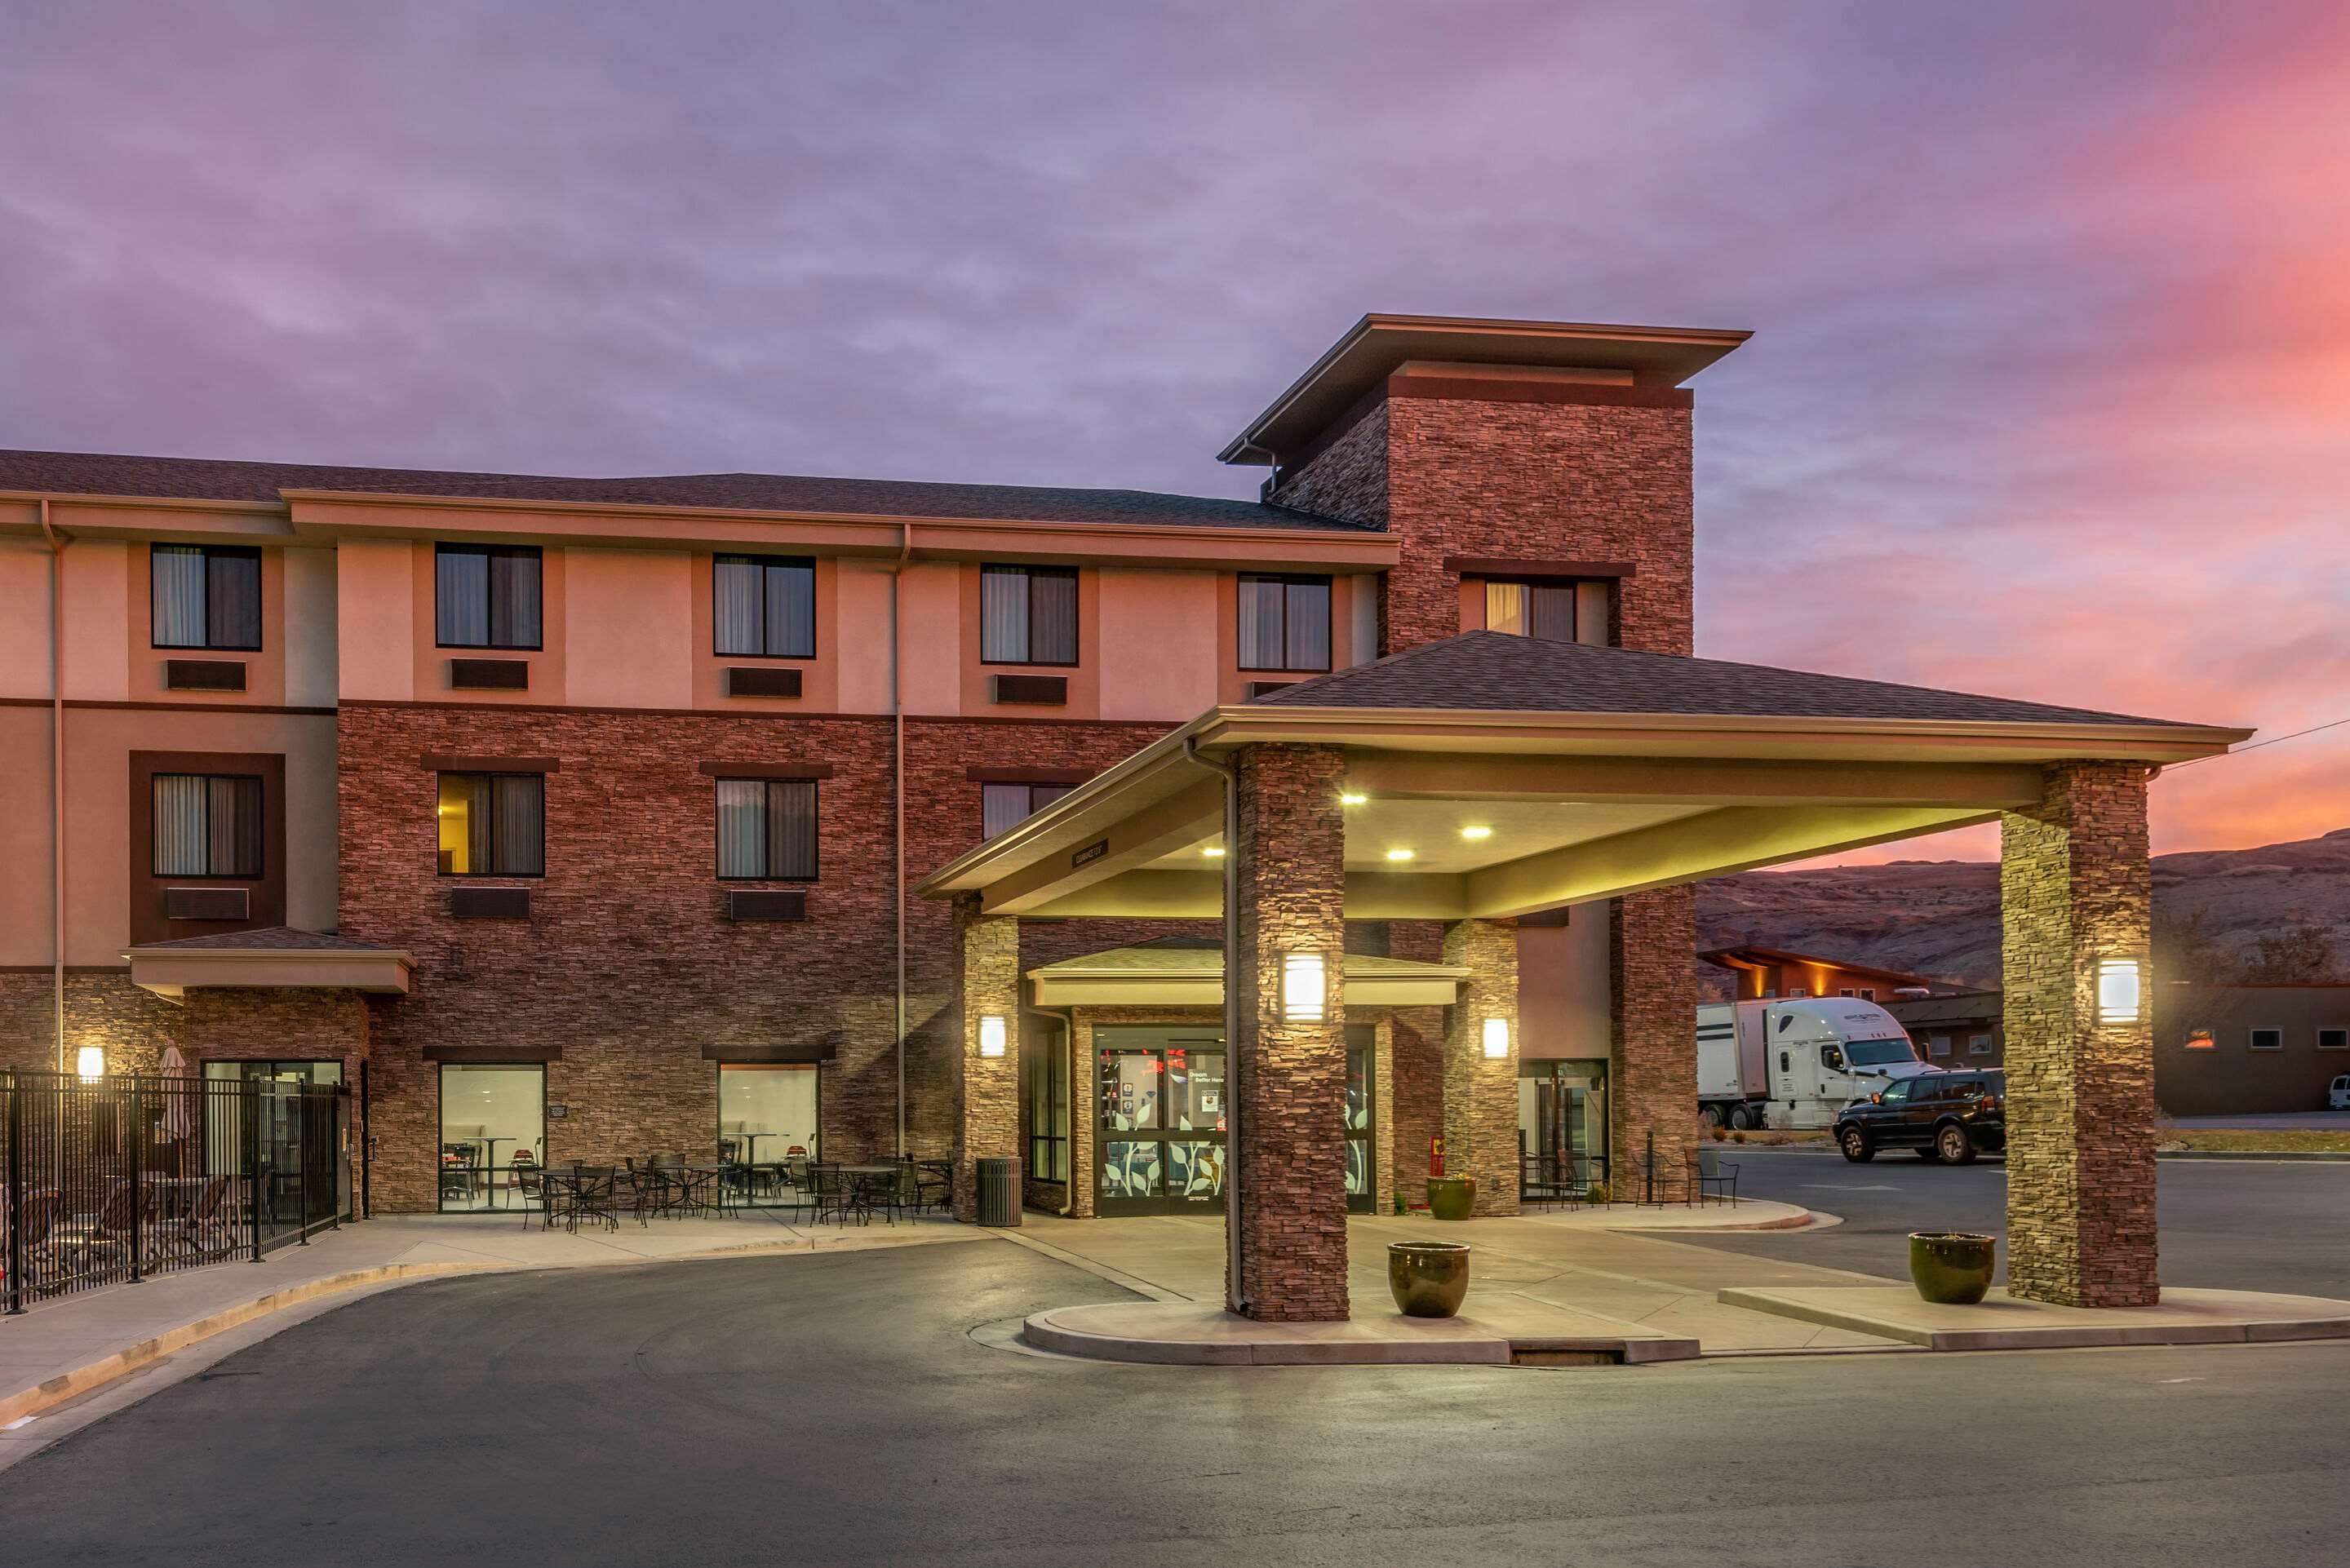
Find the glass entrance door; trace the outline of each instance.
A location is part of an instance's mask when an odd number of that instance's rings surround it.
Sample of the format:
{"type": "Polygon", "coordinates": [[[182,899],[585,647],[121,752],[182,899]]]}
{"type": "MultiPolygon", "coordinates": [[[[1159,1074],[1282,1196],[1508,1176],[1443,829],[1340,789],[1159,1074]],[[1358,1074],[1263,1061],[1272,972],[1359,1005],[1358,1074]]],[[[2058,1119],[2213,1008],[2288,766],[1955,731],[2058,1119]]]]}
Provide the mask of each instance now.
{"type": "Polygon", "coordinates": [[[546,1067],[541,1064],[443,1064],[441,1074],[440,1208],[444,1211],[537,1206],[537,1178],[545,1158],[546,1067]]]}
{"type": "Polygon", "coordinates": [[[781,1200],[789,1184],[785,1177],[794,1160],[820,1158],[820,1065],[810,1064],[720,1064],[719,1072],[717,1143],[722,1158],[730,1166],[728,1183],[754,1205],[781,1200]]]}
{"type": "Polygon", "coordinates": [[[1097,1030],[1097,1211],[1104,1215],[1211,1211],[1222,1204],[1225,1152],[1226,1089],[1222,1042],[1216,1034],[1185,1036],[1164,1029],[1122,1028],[1097,1030]]]}
{"type": "Polygon", "coordinates": [[[1521,1189],[1532,1194],[1578,1191],[1588,1181],[1607,1179],[1607,1124],[1606,1061],[1522,1061],[1520,1085],[1521,1189]]]}
{"type": "Polygon", "coordinates": [[[1375,1099],[1375,1052],[1372,1044],[1353,1043],[1358,1030],[1367,1036],[1370,1031],[1358,1025],[1348,1027],[1347,1067],[1344,1103],[1346,1146],[1346,1188],[1349,1212],[1369,1213],[1374,1210],[1377,1189],[1374,1167],[1376,1146],[1374,1137],[1375,1099]]]}

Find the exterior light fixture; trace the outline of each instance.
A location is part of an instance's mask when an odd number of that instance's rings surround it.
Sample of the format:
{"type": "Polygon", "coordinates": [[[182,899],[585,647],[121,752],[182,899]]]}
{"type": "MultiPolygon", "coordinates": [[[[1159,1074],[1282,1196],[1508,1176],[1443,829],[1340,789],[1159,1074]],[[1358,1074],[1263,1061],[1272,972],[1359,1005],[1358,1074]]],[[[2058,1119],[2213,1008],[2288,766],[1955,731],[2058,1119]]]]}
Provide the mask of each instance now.
{"type": "Polygon", "coordinates": [[[2143,963],[2135,959],[2107,959],[2099,961],[2097,970],[2096,1011],[2099,1023],[2126,1023],[2138,1022],[2142,1013],[2143,963]]]}
{"type": "Polygon", "coordinates": [[[984,1015],[980,1019],[979,1040],[980,1055],[986,1058],[1001,1058],[1006,1054],[1008,1032],[1006,1019],[999,1015],[984,1015]]]}
{"type": "Polygon", "coordinates": [[[1366,804],[1368,798],[1367,794],[1354,792],[1343,792],[1339,797],[1342,805],[1353,806],[1366,804]]]}
{"type": "Polygon", "coordinates": [[[1400,862],[1409,861],[1414,858],[1415,852],[1409,848],[1390,848],[1386,853],[1386,858],[1392,862],[1400,862]]]}
{"type": "Polygon", "coordinates": [[[1493,830],[1490,826],[1476,825],[1464,826],[1461,830],[1461,836],[1465,839],[1472,841],[1482,841],[1488,839],[1492,836],[1493,830]]]}
{"type": "Polygon", "coordinates": [[[77,1073],[82,1082],[93,1082],[104,1077],[106,1071],[105,1053],[102,1047],[95,1045],[82,1045],[77,1051],[77,1073]]]}
{"type": "Polygon", "coordinates": [[[1324,956],[1317,952],[1293,952],[1283,955],[1282,981],[1283,1018],[1288,1023],[1318,1023],[1325,1019],[1326,1008],[1326,978],[1324,956]]]}
{"type": "Polygon", "coordinates": [[[1483,1020],[1482,1029],[1483,1055],[1488,1059],[1502,1059],[1507,1056],[1509,1050],[1509,1023],[1505,1017],[1489,1016],[1483,1020]]]}
{"type": "Polygon", "coordinates": [[[1225,847],[1220,846],[1208,846],[1203,848],[1201,852],[1204,857],[1210,858],[1222,858],[1226,853],[1225,847]]]}

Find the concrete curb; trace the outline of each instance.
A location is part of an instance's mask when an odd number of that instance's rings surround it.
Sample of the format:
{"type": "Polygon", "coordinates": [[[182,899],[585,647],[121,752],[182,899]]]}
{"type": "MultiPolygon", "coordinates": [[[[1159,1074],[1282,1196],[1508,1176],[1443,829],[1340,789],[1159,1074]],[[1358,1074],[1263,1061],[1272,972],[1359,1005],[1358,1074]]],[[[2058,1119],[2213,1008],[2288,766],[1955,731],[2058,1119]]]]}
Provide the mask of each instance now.
{"type": "Polygon", "coordinates": [[[2304,1150],[2257,1150],[2237,1151],[2205,1150],[2158,1151],[2158,1160],[2216,1161],[2350,1164],[2350,1153],[2304,1150]]]}
{"type": "Polygon", "coordinates": [[[1978,1351],[2228,1344],[2262,1344],[2350,1338],[2350,1318],[2098,1324],[2069,1324],[2031,1327],[1940,1330],[1863,1310],[1845,1310],[1810,1301],[1791,1301],[1768,1290],[1724,1288],[1716,1296],[1724,1304],[1902,1342],[1935,1351],[1978,1351]]]}
{"type": "Polygon", "coordinates": [[[394,1263],[325,1276],[246,1300],[66,1371],[32,1386],[0,1397],[0,1425],[40,1413],[78,1397],[187,1346],[259,1318],[320,1297],[385,1283],[445,1275],[511,1272],[520,1265],[462,1263],[394,1263]]]}
{"type": "Polygon", "coordinates": [[[1472,1331],[1456,1334],[1432,1332],[1402,1337],[1371,1337],[1358,1321],[1327,1324],[1271,1324],[1256,1325],[1232,1320],[1232,1330],[1208,1337],[1099,1333],[1065,1320],[1101,1309],[1080,1305],[1039,1313],[1025,1318],[1018,1338],[1034,1348],[1078,1358],[1134,1364],[1180,1366],[1319,1366],[1648,1364],[1698,1358],[1700,1346],[1692,1339],[1607,1334],[1509,1335],[1471,1319],[1459,1321],[1472,1331]]]}

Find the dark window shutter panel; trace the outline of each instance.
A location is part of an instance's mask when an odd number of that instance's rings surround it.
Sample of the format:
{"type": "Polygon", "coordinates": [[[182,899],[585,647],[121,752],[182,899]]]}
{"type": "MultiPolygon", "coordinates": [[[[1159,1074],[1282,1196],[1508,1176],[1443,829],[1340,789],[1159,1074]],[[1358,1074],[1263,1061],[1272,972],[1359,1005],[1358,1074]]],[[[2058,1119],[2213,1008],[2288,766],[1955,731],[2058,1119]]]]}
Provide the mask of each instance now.
{"type": "Polygon", "coordinates": [[[799,698],[802,694],[803,671],[795,668],[728,666],[726,670],[727,695],[740,697],[799,698]]]}
{"type": "Polygon", "coordinates": [[[528,919],[531,912],[531,889],[484,887],[481,888],[454,888],[450,890],[450,913],[454,918],[463,919],[528,919]]]}
{"type": "Polygon", "coordinates": [[[1067,701],[1067,678],[1059,676],[1013,674],[991,675],[992,701],[998,703],[1045,705],[1065,705],[1067,701]]]}
{"type": "Polygon", "coordinates": [[[523,691],[528,689],[529,665],[525,660],[488,659],[451,659],[450,678],[452,689],[523,691]]]}
{"type": "Polygon", "coordinates": [[[167,689],[180,691],[243,691],[247,689],[246,666],[244,660],[218,659],[173,659],[165,660],[167,689]]]}
{"type": "Polygon", "coordinates": [[[172,887],[164,888],[164,915],[169,919],[223,921],[243,921],[250,919],[250,890],[241,888],[172,887]]]}
{"type": "Polygon", "coordinates": [[[736,921],[799,921],[806,919],[806,892],[796,889],[730,889],[727,894],[727,919],[736,921]]]}

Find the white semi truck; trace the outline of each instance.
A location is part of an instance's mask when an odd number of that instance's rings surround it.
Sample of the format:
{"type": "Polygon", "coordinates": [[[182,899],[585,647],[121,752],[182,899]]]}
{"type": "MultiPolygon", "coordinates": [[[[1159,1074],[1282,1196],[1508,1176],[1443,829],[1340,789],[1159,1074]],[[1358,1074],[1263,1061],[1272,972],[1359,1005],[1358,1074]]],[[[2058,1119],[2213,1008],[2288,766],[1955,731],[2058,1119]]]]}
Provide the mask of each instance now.
{"type": "Polygon", "coordinates": [[[1922,1063],[1901,1024],[1872,1001],[1819,997],[1706,1004],[1698,1008],[1696,1031],[1700,1107],[1709,1124],[1737,1128],[1812,1128],[1830,1127],[1845,1105],[1882,1088],[1886,1082],[1936,1070],[1922,1063]]]}

